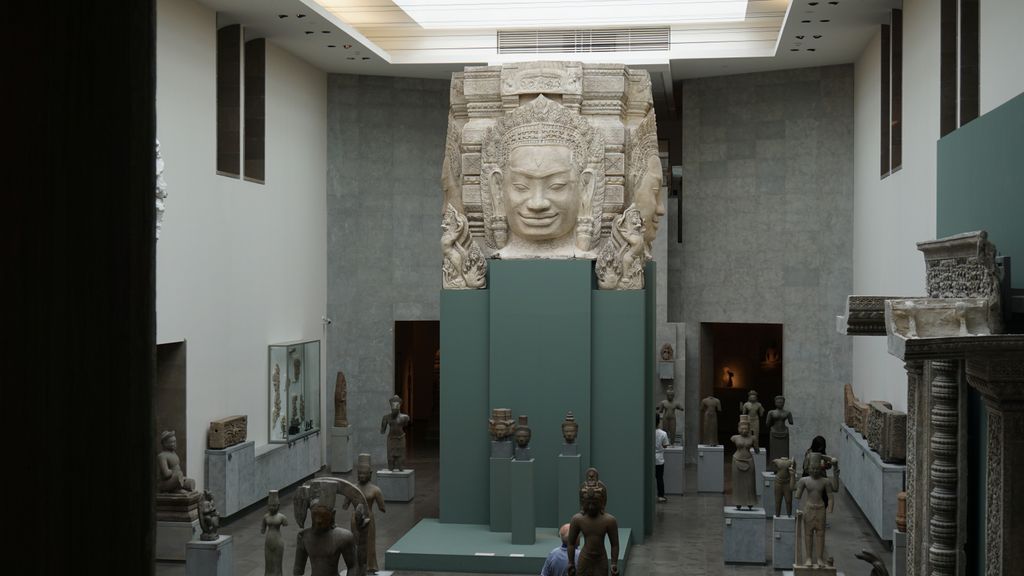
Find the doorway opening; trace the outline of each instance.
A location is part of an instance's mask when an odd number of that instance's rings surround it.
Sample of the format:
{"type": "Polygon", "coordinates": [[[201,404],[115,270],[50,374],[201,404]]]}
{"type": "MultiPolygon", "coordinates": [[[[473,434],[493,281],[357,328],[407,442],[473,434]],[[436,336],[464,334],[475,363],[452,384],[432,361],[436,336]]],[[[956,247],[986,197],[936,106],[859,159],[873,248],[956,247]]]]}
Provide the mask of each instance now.
{"type": "Polygon", "coordinates": [[[423,457],[436,456],[439,450],[440,432],[440,321],[395,321],[395,375],[394,390],[403,400],[401,410],[410,416],[411,421],[407,431],[407,446],[411,453],[423,457]]]}

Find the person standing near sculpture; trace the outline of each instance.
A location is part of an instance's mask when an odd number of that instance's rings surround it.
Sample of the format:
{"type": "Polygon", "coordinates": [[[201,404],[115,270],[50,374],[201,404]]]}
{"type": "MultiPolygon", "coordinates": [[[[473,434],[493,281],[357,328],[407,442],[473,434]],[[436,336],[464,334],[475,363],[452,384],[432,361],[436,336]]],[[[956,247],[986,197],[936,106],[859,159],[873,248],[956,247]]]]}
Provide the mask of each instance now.
{"type": "Polygon", "coordinates": [[[769,411],[766,417],[766,425],[769,429],[770,438],[769,449],[769,456],[774,459],[779,458],[788,458],[790,454],[789,443],[789,430],[786,424],[793,425],[793,417],[791,412],[785,409],[785,397],[781,395],[775,396],[775,409],[769,411]]]}
{"type": "Polygon", "coordinates": [[[702,444],[710,446],[716,446],[720,445],[718,438],[718,425],[717,420],[718,414],[721,410],[721,402],[716,398],[712,396],[708,396],[701,401],[702,408],[704,419],[703,425],[702,444]]]}
{"type": "Polygon", "coordinates": [[[657,414],[661,416],[661,427],[667,434],[670,445],[674,445],[676,441],[676,430],[677,422],[675,414],[677,410],[683,413],[684,409],[681,403],[675,400],[674,386],[668,385],[665,390],[666,398],[660,401],[656,409],[657,414]]]}
{"type": "Polygon", "coordinates": [[[401,396],[393,395],[389,400],[391,411],[382,417],[380,433],[388,432],[387,447],[388,469],[393,470],[404,470],[406,452],[405,437],[405,429],[410,421],[410,417],[406,414],[400,412],[402,401],[401,396]]]}
{"type": "Polygon", "coordinates": [[[756,491],[757,473],[755,463],[751,451],[754,447],[754,439],[750,433],[749,417],[741,414],[739,424],[739,434],[731,436],[731,440],[736,448],[732,458],[732,504],[739,510],[743,505],[751,509],[759,503],[756,491]]]}
{"type": "MultiPolygon", "coordinates": [[[[359,533],[359,529],[363,528],[366,532],[366,543],[365,547],[368,573],[375,575],[378,571],[375,543],[375,522],[372,505],[376,504],[381,513],[386,513],[383,494],[379,487],[371,483],[372,471],[370,455],[365,453],[358,456],[357,468],[357,476],[358,486],[366,500],[367,506],[365,513],[366,521],[361,524],[355,513],[351,520],[351,528],[353,533],[359,533]]],[[[344,510],[349,508],[351,502],[347,499],[343,505],[344,510]]]]}
{"type": "Polygon", "coordinates": [[[271,490],[268,496],[268,510],[261,522],[261,534],[265,534],[265,576],[283,576],[283,562],[284,540],[281,534],[281,528],[288,525],[287,517],[280,511],[280,502],[278,490],[271,490]]]}
{"type": "Polygon", "coordinates": [[[837,459],[811,452],[808,466],[810,475],[802,478],[797,482],[796,495],[798,499],[802,498],[802,509],[797,512],[797,543],[796,564],[818,567],[831,566],[832,562],[825,554],[826,507],[830,512],[834,505],[834,497],[829,504],[827,497],[829,492],[836,493],[839,488],[839,463],[837,459]],[[826,471],[830,468],[834,469],[832,479],[826,478],[826,471]],[[805,544],[802,550],[800,543],[805,544]]]}
{"type": "Polygon", "coordinates": [[[180,459],[176,453],[176,436],[173,430],[162,431],[161,438],[161,443],[163,450],[157,454],[158,476],[158,491],[162,493],[191,492],[195,490],[195,480],[185,477],[180,465],[180,459]]]}
{"type": "Polygon", "coordinates": [[[617,563],[619,552],[618,525],[615,517],[605,512],[604,507],[607,500],[607,489],[599,479],[597,470],[591,466],[586,473],[587,479],[580,488],[581,511],[571,518],[567,548],[568,576],[605,576],[609,575],[617,576],[619,572],[617,563]],[[576,550],[581,533],[584,537],[584,544],[576,562],[576,550]],[[607,536],[612,550],[610,562],[604,546],[604,541],[607,536]]]}
{"type": "MultiPolygon", "coordinates": [[[[568,568],[568,538],[570,526],[567,522],[559,530],[559,534],[561,541],[561,545],[550,552],[547,557],[540,573],[540,576],[566,576],[568,568]]],[[[579,550],[575,550],[575,560],[578,564],[579,556],[579,550]]]]}
{"type": "Polygon", "coordinates": [[[759,437],[760,423],[761,419],[764,415],[764,409],[762,405],[758,400],[758,395],[756,391],[752,390],[748,394],[748,401],[741,405],[740,415],[749,415],[749,421],[750,433],[753,439],[755,451],[759,450],[759,437]]]}
{"type": "Polygon", "coordinates": [[[664,478],[664,468],[665,464],[664,449],[670,446],[667,433],[660,427],[661,419],[660,414],[655,413],[655,420],[656,425],[655,436],[655,472],[657,491],[657,498],[658,502],[666,502],[664,478]]]}

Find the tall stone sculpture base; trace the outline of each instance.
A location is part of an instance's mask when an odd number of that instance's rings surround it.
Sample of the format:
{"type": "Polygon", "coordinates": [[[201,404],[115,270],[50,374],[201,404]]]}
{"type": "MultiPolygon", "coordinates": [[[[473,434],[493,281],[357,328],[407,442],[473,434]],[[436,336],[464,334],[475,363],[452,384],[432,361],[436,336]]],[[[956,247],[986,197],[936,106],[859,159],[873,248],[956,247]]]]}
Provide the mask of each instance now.
{"type": "Polygon", "coordinates": [[[511,531],[510,516],[511,507],[510,496],[511,458],[490,458],[490,484],[489,507],[489,524],[491,532],[507,532],[511,531]]]}
{"type": "Polygon", "coordinates": [[[407,502],[413,500],[415,493],[415,472],[411,469],[406,469],[397,471],[385,470],[378,470],[376,483],[384,495],[385,501],[392,501],[407,502]]]}
{"type": "Polygon", "coordinates": [[[759,508],[738,510],[731,506],[726,506],[723,511],[725,524],[723,532],[723,559],[725,563],[765,564],[767,559],[765,547],[766,525],[766,517],[764,508],[759,508]]]}
{"type": "Polygon", "coordinates": [[[330,468],[332,472],[346,473],[351,471],[353,467],[352,456],[350,448],[350,427],[332,427],[330,434],[330,468]]]}
{"type": "Polygon", "coordinates": [[[907,572],[907,533],[897,530],[893,530],[893,535],[892,564],[890,572],[890,576],[906,576],[907,572]]]}
{"type": "Polygon", "coordinates": [[[510,516],[511,538],[512,544],[525,545],[531,545],[535,543],[536,537],[536,524],[534,510],[535,495],[534,482],[534,459],[528,460],[513,460],[510,465],[510,501],[511,505],[510,516]]]}
{"type": "MultiPolygon", "coordinates": [[[[762,506],[768,515],[773,515],[775,511],[774,484],[776,475],[772,472],[765,471],[760,473],[760,492],[762,506]]],[[[785,501],[782,502],[783,509],[785,512],[785,501]]]]}
{"type": "Polygon", "coordinates": [[[558,525],[568,523],[574,514],[579,511],[579,488],[581,484],[581,456],[577,454],[571,455],[561,454],[558,458],[558,525]]]}
{"type": "Polygon", "coordinates": [[[232,537],[228,535],[221,535],[215,540],[210,541],[194,540],[187,543],[186,562],[186,576],[233,576],[233,552],[232,537]]]}
{"type": "Polygon", "coordinates": [[[711,492],[720,493],[724,492],[724,446],[698,445],[698,492],[711,492]]]}
{"type": "Polygon", "coordinates": [[[774,569],[779,570],[788,568],[792,568],[795,556],[795,518],[791,516],[774,516],[772,523],[772,565],[774,569]]]}
{"type": "Polygon", "coordinates": [[[186,561],[186,545],[200,534],[199,521],[197,519],[189,522],[163,521],[157,520],[156,536],[155,559],[160,560],[186,561]]]}
{"type": "Polygon", "coordinates": [[[685,493],[684,447],[680,446],[670,446],[664,450],[665,463],[664,474],[665,490],[666,494],[681,495],[685,493]]]}
{"type": "MultiPolygon", "coordinates": [[[[766,449],[762,447],[757,450],[754,455],[755,470],[758,477],[763,472],[767,470],[766,463],[767,457],[767,453],[766,449]]],[[[763,482],[755,482],[755,491],[758,496],[761,496],[764,489],[763,482]]]]}

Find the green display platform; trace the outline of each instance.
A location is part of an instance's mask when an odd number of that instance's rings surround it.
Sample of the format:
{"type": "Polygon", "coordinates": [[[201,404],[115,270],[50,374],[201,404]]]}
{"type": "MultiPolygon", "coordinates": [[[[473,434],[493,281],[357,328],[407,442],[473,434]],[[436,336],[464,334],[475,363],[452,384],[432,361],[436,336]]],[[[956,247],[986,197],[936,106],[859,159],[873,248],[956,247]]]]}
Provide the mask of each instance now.
{"type": "MultiPolygon", "coordinates": [[[[531,545],[512,545],[510,532],[491,532],[487,525],[442,523],[435,519],[423,519],[385,553],[385,570],[445,571],[449,572],[538,574],[549,552],[561,544],[554,528],[539,528],[536,532],[536,542],[531,545]]],[[[620,546],[619,559],[620,575],[628,574],[628,557],[632,536],[631,529],[619,529],[620,546]]]]}

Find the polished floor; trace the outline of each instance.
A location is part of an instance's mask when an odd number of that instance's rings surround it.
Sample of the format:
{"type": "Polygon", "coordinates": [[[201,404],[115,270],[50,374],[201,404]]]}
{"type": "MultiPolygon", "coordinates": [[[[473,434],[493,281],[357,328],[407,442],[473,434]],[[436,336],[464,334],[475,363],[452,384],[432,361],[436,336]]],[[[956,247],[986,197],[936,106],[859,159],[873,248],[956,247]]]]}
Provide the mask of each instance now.
{"type": "MultiPolygon", "coordinates": [[[[690,493],[684,496],[670,496],[668,502],[657,505],[654,534],[642,545],[633,545],[628,563],[628,576],[656,575],[663,576],[691,575],[696,576],[782,574],[769,566],[725,565],[722,560],[723,495],[690,493]]],[[[438,517],[438,470],[436,454],[423,457],[410,457],[408,464],[416,470],[416,499],[410,503],[388,502],[386,514],[377,513],[377,554],[382,567],[384,551],[422,518],[438,517]]],[[[849,576],[869,575],[871,567],[853,556],[862,549],[873,551],[890,564],[892,555],[877,538],[870,526],[847,494],[841,489],[827,535],[827,546],[839,570],[849,576]]],[[[262,576],[264,572],[263,537],[260,533],[260,524],[265,511],[265,503],[260,503],[223,521],[221,533],[233,536],[234,576],[262,576]]],[[[297,528],[294,523],[291,504],[292,489],[282,493],[282,509],[291,524],[283,529],[285,538],[284,574],[292,574],[297,528]]],[[[185,576],[184,563],[156,562],[156,576],[185,576]]],[[[401,571],[402,576],[457,576],[453,573],[401,571]]],[[[696,487],[696,469],[687,468],[687,487],[696,487]]],[[[340,511],[338,525],[347,526],[347,512],[340,511]]],[[[355,481],[353,473],[336,475],[355,481]]]]}

